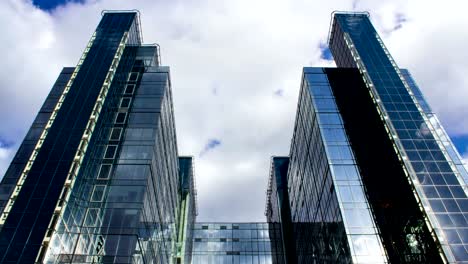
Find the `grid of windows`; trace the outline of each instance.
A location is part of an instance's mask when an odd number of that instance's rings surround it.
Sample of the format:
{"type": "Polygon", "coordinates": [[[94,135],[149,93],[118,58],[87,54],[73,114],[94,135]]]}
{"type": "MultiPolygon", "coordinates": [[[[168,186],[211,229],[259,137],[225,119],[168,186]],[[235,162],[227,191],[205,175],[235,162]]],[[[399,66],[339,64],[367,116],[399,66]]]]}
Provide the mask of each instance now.
{"type": "Polygon", "coordinates": [[[113,67],[114,58],[121,42],[134,20],[135,13],[129,13],[124,15],[108,15],[104,16],[84,54],[88,54],[79,61],[80,69],[71,76],[74,80],[56,115],[40,148],[35,156],[35,161],[28,172],[21,189],[0,233],[1,240],[10,242],[0,245],[0,262],[34,262],[38,256],[38,261],[42,261],[45,245],[44,238],[50,234],[61,217],[54,213],[57,206],[61,206],[63,199],[69,197],[62,190],[68,179],[68,174],[72,167],[77,150],[82,147],[80,143],[90,117],[94,116],[93,109],[106,78],[107,70],[99,70],[113,67]]]}
{"type": "MultiPolygon", "coordinates": [[[[397,66],[389,54],[369,20],[368,15],[344,14],[335,14],[334,25],[339,25],[336,35],[330,40],[332,51],[335,56],[346,56],[353,59],[353,67],[359,68],[374,98],[396,147],[398,154],[404,163],[404,167],[410,175],[408,183],[415,187],[415,198],[421,201],[421,206],[435,232],[437,239],[448,261],[468,261],[468,234],[468,200],[462,175],[466,172],[454,162],[447,152],[443,141],[437,135],[440,125],[433,116],[425,114],[429,109],[413,82],[405,80],[405,74],[397,66]],[[337,43],[343,40],[347,44],[340,48],[332,43],[337,43]]],[[[346,66],[340,64],[338,59],[337,66],[346,66]]]]}
{"type": "Polygon", "coordinates": [[[74,68],[63,68],[52,89],[25,137],[25,138],[3,178],[0,185],[0,212],[2,212],[4,207],[9,199],[22,172],[27,162],[31,156],[34,146],[36,145],[43,130],[52,113],[53,109],[58,101],[64,89],[74,70],[74,68]]]}
{"type": "Polygon", "coordinates": [[[351,149],[326,75],[322,68],[304,68],[304,73],[298,108],[294,133],[290,155],[291,159],[288,177],[291,210],[299,262],[308,263],[313,261],[332,260],[338,263],[359,262],[386,263],[386,258],[365,197],[358,169],[351,149]]]}
{"type": "MultiPolygon", "coordinates": [[[[178,230],[177,219],[180,207],[181,186],[170,82],[169,77],[169,68],[159,66],[158,47],[153,45],[141,46],[137,14],[133,11],[125,12],[104,12],[103,17],[79,64],[85,75],[68,68],[64,69],[25,140],[36,142],[49,118],[50,113],[63,89],[70,89],[43,145],[37,164],[45,167],[44,174],[37,168],[29,173],[34,175],[26,179],[24,189],[0,233],[0,258],[1,262],[81,263],[172,263],[178,230]],[[64,86],[70,77],[74,78],[73,86],[64,86]],[[35,203],[23,208],[32,197],[35,203]],[[99,93],[105,86],[107,93],[99,93]],[[108,77],[111,71],[114,78],[108,77]]],[[[186,226],[191,232],[196,210],[194,193],[191,184],[186,226]]],[[[17,166],[9,172],[0,188],[7,197],[9,181],[19,175],[24,168],[17,166]]],[[[32,149],[23,148],[17,155],[29,157],[32,149]]]]}
{"type": "Polygon", "coordinates": [[[277,253],[271,251],[271,240],[269,234],[269,227],[267,223],[195,223],[193,233],[193,243],[192,264],[217,264],[221,263],[228,264],[272,264],[272,255],[277,253]]]}
{"type": "Polygon", "coordinates": [[[410,89],[423,111],[432,127],[431,131],[434,135],[440,142],[439,146],[443,148],[448,156],[453,162],[464,181],[460,183],[463,187],[468,181],[468,173],[458,152],[449,137],[445,130],[442,126],[436,115],[432,110],[425,99],[421,92],[419,88],[416,84],[408,70],[404,69],[401,69],[401,72],[410,89]]]}
{"type": "Polygon", "coordinates": [[[174,128],[173,111],[172,106],[168,102],[172,100],[170,91],[168,69],[162,67],[144,66],[140,57],[136,56],[141,48],[156,51],[155,47],[127,47],[118,70],[96,129],[96,137],[88,149],[89,155],[78,178],[65,215],[69,216],[61,221],[56,235],[51,243],[66,245],[63,249],[48,256],[48,263],[70,259],[83,262],[130,263],[143,263],[156,260],[160,263],[170,263],[172,249],[176,236],[176,216],[179,208],[178,165],[177,151],[174,128]],[[134,101],[139,95],[139,88],[144,85],[147,91],[157,90],[160,97],[153,107],[142,110],[134,107],[134,101]],[[147,82],[142,80],[147,73],[152,74],[156,73],[165,76],[161,82],[147,82]],[[141,120],[137,123],[127,119],[119,121],[116,117],[123,114],[141,120]],[[77,229],[80,234],[79,238],[72,236],[66,230],[77,229]],[[122,100],[129,98],[129,104],[122,107],[122,100]],[[140,115],[144,115],[147,119],[139,119],[140,115]],[[127,87],[132,87],[130,93],[127,87]],[[89,202],[84,203],[83,198],[89,202]]]}
{"type": "Polygon", "coordinates": [[[339,200],[349,245],[350,245],[353,262],[358,263],[364,262],[381,263],[386,262],[386,257],[379,238],[364,191],[359,170],[346,135],[338,108],[335,107],[334,97],[325,74],[315,73],[305,74],[305,78],[312,96],[320,128],[320,132],[324,141],[333,177],[333,181],[339,200]],[[327,106],[320,103],[320,102],[326,102],[327,106]]]}
{"type": "MultiPolygon", "coordinates": [[[[289,166],[287,179],[288,183],[290,205],[298,263],[312,263],[318,261],[330,260],[339,263],[349,263],[351,259],[350,251],[347,241],[344,226],[326,153],[324,142],[321,137],[319,124],[313,105],[312,98],[307,80],[303,78],[300,94],[293,137],[291,145],[289,166]]],[[[304,75],[311,73],[323,73],[322,69],[304,68],[304,75]]]]}

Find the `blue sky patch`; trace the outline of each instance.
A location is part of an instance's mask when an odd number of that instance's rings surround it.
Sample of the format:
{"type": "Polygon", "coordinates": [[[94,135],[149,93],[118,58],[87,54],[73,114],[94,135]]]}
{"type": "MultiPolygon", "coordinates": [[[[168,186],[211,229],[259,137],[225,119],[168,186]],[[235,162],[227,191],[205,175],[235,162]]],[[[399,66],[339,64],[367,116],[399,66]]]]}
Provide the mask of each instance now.
{"type": "Polygon", "coordinates": [[[208,152],[217,147],[221,145],[221,140],[217,139],[209,139],[207,143],[205,145],[203,149],[200,153],[199,156],[203,156],[204,155],[208,152]]]}
{"type": "Polygon", "coordinates": [[[84,0],[33,0],[33,5],[45,11],[51,11],[57,7],[57,6],[64,5],[67,3],[83,3],[86,1],[84,0]]]}
{"type": "Polygon", "coordinates": [[[450,137],[452,141],[461,155],[464,155],[466,152],[468,155],[468,134],[464,134],[466,135],[452,136],[450,137]]]}
{"type": "Polygon", "coordinates": [[[325,43],[320,43],[319,46],[319,48],[321,52],[320,58],[326,60],[333,60],[333,57],[330,50],[329,49],[328,45],[325,43]]]}
{"type": "Polygon", "coordinates": [[[9,140],[3,139],[1,136],[0,139],[0,148],[9,148],[13,146],[14,144],[14,142],[9,140]]]}

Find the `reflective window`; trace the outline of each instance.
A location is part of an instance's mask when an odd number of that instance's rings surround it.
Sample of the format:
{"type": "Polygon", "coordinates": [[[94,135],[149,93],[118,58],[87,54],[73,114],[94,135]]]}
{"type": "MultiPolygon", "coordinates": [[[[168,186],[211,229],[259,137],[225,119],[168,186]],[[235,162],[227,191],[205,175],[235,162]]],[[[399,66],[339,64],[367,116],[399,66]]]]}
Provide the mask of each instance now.
{"type": "Polygon", "coordinates": [[[125,89],[124,93],[127,94],[133,94],[135,89],[135,85],[133,84],[127,84],[125,88],[125,89]]]}
{"type": "Polygon", "coordinates": [[[158,118],[158,114],[156,113],[131,113],[129,119],[129,124],[132,125],[156,125],[157,123],[158,118]]]}
{"type": "Polygon", "coordinates": [[[127,203],[130,202],[139,202],[143,201],[144,192],[145,190],[145,186],[111,186],[107,197],[107,201],[108,203],[123,202],[127,203]]]}
{"type": "Polygon", "coordinates": [[[155,129],[151,128],[128,128],[127,127],[126,132],[125,140],[154,140],[155,134],[155,129]]]}
{"type": "Polygon", "coordinates": [[[111,140],[120,140],[121,135],[122,131],[122,128],[113,128],[111,132],[110,139],[111,140]]]}
{"type": "Polygon", "coordinates": [[[330,87],[327,85],[312,85],[312,92],[314,96],[332,96],[332,93],[330,87]]]}
{"type": "Polygon", "coordinates": [[[91,198],[91,201],[94,202],[101,202],[103,200],[105,191],[107,186],[105,185],[95,185],[93,191],[91,198]]]}
{"type": "Polygon", "coordinates": [[[97,179],[109,179],[109,176],[111,171],[112,165],[108,164],[102,164],[100,167],[100,168],[97,179]]]}
{"type": "Polygon", "coordinates": [[[125,97],[121,99],[120,108],[128,108],[130,106],[131,98],[129,98],[125,97]]]}
{"type": "Polygon", "coordinates": [[[117,145],[108,145],[106,149],[105,156],[104,154],[104,159],[113,159],[115,156],[117,148],[117,145]]]}
{"type": "Polygon", "coordinates": [[[85,219],[84,225],[90,227],[92,227],[97,226],[99,215],[100,217],[100,209],[98,208],[89,208],[88,210],[87,208],[87,213],[85,219]]]}
{"type": "Polygon", "coordinates": [[[127,145],[122,147],[122,150],[120,155],[120,159],[147,159],[151,158],[151,154],[153,150],[153,146],[129,146],[127,145]]]}
{"type": "Polygon", "coordinates": [[[115,180],[143,180],[147,177],[149,172],[149,168],[148,165],[142,165],[122,164],[118,164],[115,170],[114,177],[115,180]]]}
{"type": "Polygon", "coordinates": [[[341,119],[338,113],[319,113],[319,120],[320,124],[327,125],[338,125],[342,124],[341,119]]]}
{"type": "Polygon", "coordinates": [[[331,111],[336,110],[336,105],[334,99],[330,99],[322,98],[324,99],[319,99],[315,100],[315,102],[316,106],[319,111],[331,111]]]}
{"type": "Polygon", "coordinates": [[[126,119],[126,117],[127,113],[123,112],[119,112],[116,117],[115,123],[118,124],[120,124],[125,123],[126,119]]]}
{"type": "Polygon", "coordinates": [[[335,160],[342,160],[346,159],[349,160],[353,158],[353,157],[350,150],[348,146],[329,146],[327,149],[329,153],[330,157],[330,159],[335,160]]]}
{"type": "Polygon", "coordinates": [[[142,83],[147,82],[163,82],[163,83],[167,82],[167,77],[168,79],[167,73],[160,72],[158,73],[154,73],[146,72],[148,73],[144,73],[142,79],[142,83]]]}
{"type": "Polygon", "coordinates": [[[370,216],[368,210],[360,208],[354,208],[352,209],[345,209],[345,217],[348,224],[352,227],[361,227],[372,226],[372,224],[370,216]]]}
{"type": "Polygon", "coordinates": [[[134,82],[137,81],[138,77],[139,74],[136,72],[131,72],[129,75],[128,81],[130,82],[134,82]]]}
{"type": "MultiPolygon", "coordinates": [[[[328,80],[326,75],[322,73],[323,74],[306,74],[307,81],[312,84],[316,83],[328,83],[328,80]]],[[[310,85],[312,86],[314,85],[310,85]]]]}
{"type": "Polygon", "coordinates": [[[334,174],[337,180],[358,180],[358,173],[356,167],[351,165],[335,165],[331,168],[333,168],[334,174]]]}
{"type": "Polygon", "coordinates": [[[161,98],[155,97],[136,97],[133,106],[136,109],[151,109],[149,108],[159,109],[160,107],[161,102],[161,98]]]}

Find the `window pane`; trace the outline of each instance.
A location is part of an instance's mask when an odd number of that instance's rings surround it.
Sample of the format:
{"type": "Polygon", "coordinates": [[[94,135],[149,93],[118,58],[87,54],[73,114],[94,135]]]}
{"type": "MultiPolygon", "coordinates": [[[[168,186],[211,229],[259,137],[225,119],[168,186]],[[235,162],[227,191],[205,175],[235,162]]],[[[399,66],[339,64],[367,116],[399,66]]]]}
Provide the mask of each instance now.
{"type": "Polygon", "coordinates": [[[367,209],[355,208],[351,209],[345,209],[345,214],[346,220],[349,226],[352,227],[367,227],[372,226],[372,224],[369,213],[368,213],[367,209]]]}
{"type": "Polygon", "coordinates": [[[115,145],[108,145],[106,151],[104,158],[107,159],[112,159],[116,156],[115,155],[117,149],[117,146],[115,145]]]}
{"type": "Polygon", "coordinates": [[[131,72],[129,75],[129,79],[127,80],[135,82],[138,78],[138,73],[134,72],[131,72]]]}
{"type": "Polygon", "coordinates": [[[133,84],[128,84],[125,89],[125,94],[133,94],[135,89],[135,85],[133,84]]]}
{"type": "Polygon", "coordinates": [[[309,83],[328,83],[328,80],[326,75],[322,73],[323,74],[307,74],[306,77],[309,83]]]}
{"type": "Polygon", "coordinates": [[[338,113],[319,113],[319,122],[322,124],[328,124],[337,125],[341,124],[341,119],[338,113]]]}
{"type": "Polygon", "coordinates": [[[122,132],[122,128],[113,128],[111,133],[110,140],[120,140],[121,132],[122,132]]]}
{"type": "Polygon", "coordinates": [[[156,113],[131,113],[130,115],[129,124],[132,125],[156,125],[157,123],[158,114],[156,113]]]}
{"type": "Polygon", "coordinates": [[[89,208],[86,216],[84,225],[87,226],[95,226],[97,225],[97,221],[99,216],[100,209],[98,208],[89,208]]]}
{"type": "Polygon", "coordinates": [[[104,196],[104,194],[106,187],[105,185],[95,185],[94,188],[91,198],[91,201],[94,202],[101,202],[103,200],[104,196]]]}
{"type": "Polygon", "coordinates": [[[166,82],[168,77],[166,73],[154,73],[146,72],[148,73],[144,73],[142,78],[142,82],[166,82]]]}
{"type": "Polygon", "coordinates": [[[111,166],[113,165],[107,164],[102,164],[100,168],[99,174],[98,175],[98,179],[107,179],[109,178],[109,174],[111,170],[111,166]]]}
{"type": "Polygon", "coordinates": [[[151,97],[147,98],[139,97],[135,99],[133,106],[136,109],[160,109],[161,101],[161,97],[151,97]]]}
{"type": "Polygon", "coordinates": [[[151,128],[130,128],[126,130],[126,133],[125,140],[153,140],[154,138],[155,130],[151,128]]]}
{"type": "Polygon", "coordinates": [[[143,186],[111,186],[109,192],[107,200],[108,203],[113,202],[142,202],[143,200],[144,193],[145,187],[143,186]]]}
{"type": "Polygon", "coordinates": [[[120,106],[122,108],[127,108],[131,105],[130,104],[131,99],[129,98],[122,98],[120,106]]]}
{"type": "Polygon", "coordinates": [[[116,117],[116,119],[115,123],[120,124],[125,123],[126,117],[126,113],[119,112],[116,117]]]}
{"type": "Polygon", "coordinates": [[[115,170],[114,179],[123,180],[141,180],[146,179],[147,176],[149,172],[149,168],[148,165],[128,165],[118,164],[115,170]]]}
{"type": "Polygon", "coordinates": [[[333,110],[336,111],[336,107],[334,99],[321,98],[319,99],[315,98],[314,100],[318,111],[329,111],[333,110]]]}
{"type": "Polygon", "coordinates": [[[152,151],[152,147],[150,146],[124,146],[121,153],[120,158],[123,159],[149,159],[151,156],[152,151]]]}

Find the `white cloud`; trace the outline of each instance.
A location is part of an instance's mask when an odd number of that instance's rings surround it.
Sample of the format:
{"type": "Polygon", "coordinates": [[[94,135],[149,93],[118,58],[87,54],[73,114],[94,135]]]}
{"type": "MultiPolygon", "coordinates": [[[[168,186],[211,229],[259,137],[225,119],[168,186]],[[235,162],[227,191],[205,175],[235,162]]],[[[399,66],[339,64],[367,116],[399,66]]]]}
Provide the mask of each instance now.
{"type": "MultiPolygon", "coordinates": [[[[63,6],[48,14],[34,8],[30,2],[7,0],[0,3],[0,29],[3,38],[0,47],[7,54],[0,66],[0,117],[2,121],[0,136],[19,143],[62,67],[75,65],[92,32],[98,23],[101,9],[140,9],[145,43],[160,43],[163,64],[171,67],[178,141],[180,154],[197,155],[211,138],[219,139],[223,144],[204,155],[195,159],[200,214],[199,220],[238,221],[262,221],[270,155],[287,155],[292,134],[302,67],[333,65],[320,59],[319,44],[326,41],[332,10],[351,10],[352,1],[250,1],[144,1],[104,0],[63,6]],[[274,95],[281,90],[282,96],[274,95]]],[[[395,26],[397,14],[402,13],[408,20],[400,29],[384,35],[384,39],[399,65],[409,68],[450,132],[461,133],[468,131],[467,106],[462,100],[467,97],[465,76],[467,71],[466,30],[468,23],[461,10],[466,10],[461,1],[442,7],[438,1],[358,1],[357,8],[371,10],[372,18],[380,32],[390,32],[395,26]],[[450,8],[450,12],[443,12],[443,8],[450,8]]]]}
{"type": "Polygon", "coordinates": [[[12,158],[13,158],[14,152],[12,149],[7,148],[0,145],[0,174],[2,178],[4,175],[12,158]]]}

